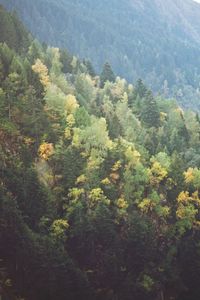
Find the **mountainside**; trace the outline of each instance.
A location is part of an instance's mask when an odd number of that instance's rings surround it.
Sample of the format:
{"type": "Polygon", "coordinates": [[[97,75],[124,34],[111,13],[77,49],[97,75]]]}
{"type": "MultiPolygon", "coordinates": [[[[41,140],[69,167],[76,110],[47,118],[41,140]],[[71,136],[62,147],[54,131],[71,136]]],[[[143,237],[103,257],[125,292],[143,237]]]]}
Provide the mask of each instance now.
{"type": "Polygon", "coordinates": [[[192,0],[141,0],[105,1],[89,0],[85,1],[77,0],[37,0],[33,2],[25,0],[0,0],[9,10],[16,9],[28,27],[40,40],[54,46],[65,47],[81,57],[85,57],[91,60],[98,72],[105,61],[110,61],[116,73],[132,82],[141,77],[155,91],[163,92],[166,97],[174,96],[186,107],[199,108],[200,57],[200,5],[192,0]],[[193,98],[193,103],[188,103],[188,98],[193,98]]]}
{"type": "Polygon", "coordinates": [[[0,5],[0,199],[0,299],[7,300],[153,300],[165,299],[184,300],[198,300],[200,293],[200,267],[200,118],[198,113],[182,110],[175,100],[167,100],[160,96],[156,97],[139,79],[134,86],[125,80],[115,76],[109,63],[105,64],[100,76],[96,75],[89,61],[85,60],[81,61],[64,50],[42,44],[30,35],[15,14],[9,13],[0,5]]]}

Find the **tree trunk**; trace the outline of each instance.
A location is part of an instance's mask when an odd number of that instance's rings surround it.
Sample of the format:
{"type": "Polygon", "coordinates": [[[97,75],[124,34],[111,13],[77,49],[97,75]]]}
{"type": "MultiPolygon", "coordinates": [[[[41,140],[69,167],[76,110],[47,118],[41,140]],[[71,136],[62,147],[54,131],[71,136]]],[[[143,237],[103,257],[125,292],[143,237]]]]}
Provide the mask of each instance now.
{"type": "Polygon", "coordinates": [[[165,300],[164,295],[164,293],[162,289],[161,292],[160,290],[158,296],[156,300],[165,300]]]}

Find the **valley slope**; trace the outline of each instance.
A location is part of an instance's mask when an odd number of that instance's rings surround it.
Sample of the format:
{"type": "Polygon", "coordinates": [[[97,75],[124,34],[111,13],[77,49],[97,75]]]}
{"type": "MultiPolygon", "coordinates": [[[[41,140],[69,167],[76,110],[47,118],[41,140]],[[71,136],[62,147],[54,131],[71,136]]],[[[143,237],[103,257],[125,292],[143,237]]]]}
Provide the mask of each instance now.
{"type": "Polygon", "coordinates": [[[32,2],[25,0],[0,0],[1,3],[11,10],[16,9],[27,26],[36,37],[50,45],[67,48],[81,58],[86,57],[90,59],[99,73],[104,61],[110,61],[116,73],[132,82],[141,77],[154,91],[162,93],[167,97],[175,96],[184,107],[191,107],[199,109],[200,53],[200,5],[192,0],[166,0],[142,0],[104,1],[90,0],[84,1],[78,0],[74,1],[66,0],[39,0],[32,2]]]}

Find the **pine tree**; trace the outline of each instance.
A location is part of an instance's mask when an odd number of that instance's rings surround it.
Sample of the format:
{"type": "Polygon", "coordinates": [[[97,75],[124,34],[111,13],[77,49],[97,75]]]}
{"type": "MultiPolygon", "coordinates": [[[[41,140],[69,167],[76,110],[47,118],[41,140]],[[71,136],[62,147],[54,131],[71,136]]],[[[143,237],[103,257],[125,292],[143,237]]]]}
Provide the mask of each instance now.
{"type": "Polygon", "coordinates": [[[136,83],[134,91],[136,95],[136,98],[138,94],[140,98],[144,98],[148,90],[147,89],[142,80],[143,79],[138,79],[136,83]]]}
{"type": "Polygon", "coordinates": [[[106,62],[103,67],[103,69],[100,76],[100,87],[103,88],[106,81],[114,82],[115,80],[115,76],[110,64],[107,62],[106,62]]]}
{"type": "Polygon", "coordinates": [[[87,69],[88,74],[92,77],[95,77],[96,74],[93,66],[90,60],[83,60],[83,62],[87,69]]]}
{"type": "Polygon", "coordinates": [[[160,121],[160,116],[157,104],[151,92],[147,92],[145,98],[144,104],[142,108],[141,114],[141,118],[146,127],[159,127],[160,121]]]}

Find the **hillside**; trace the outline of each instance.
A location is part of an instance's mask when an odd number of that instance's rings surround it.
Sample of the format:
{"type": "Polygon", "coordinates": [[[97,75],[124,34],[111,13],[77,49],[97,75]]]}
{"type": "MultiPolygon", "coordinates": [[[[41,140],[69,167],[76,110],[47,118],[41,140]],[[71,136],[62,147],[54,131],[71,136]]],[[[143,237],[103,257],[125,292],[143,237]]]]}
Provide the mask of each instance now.
{"type": "Polygon", "coordinates": [[[200,118],[198,113],[182,110],[175,100],[168,100],[160,96],[155,97],[140,79],[133,85],[119,77],[115,77],[109,64],[105,64],[101,76],[95,75],[90,64],[86,59],[82,61],[71,55],[65,50],[41,44],[30,35],[16,16],[0,7],[1,25],[0,60],[0,299],[5,300],[157,300],[198,300],[200,293],[200,266],[200,118]]]}
{"type": "Polygon", "coordinates": [[[200,108],[200,95],[199,91],[200,71],[200,5],[191,0],[152,0],[141,0],[105,1],[89,0],[85,1],[53,0],[39,0],[32,2],[25,0],[0,0],[5,6],[11,10],[15,8],[31,31],[36,37],[50,45],[64,47],[83,58],[90,58],[98,73],[105,61],[109,61],[113,67],[116,74],[126,78],[130,83],[141,77],[155,91],[162,93],[167,97],[175,96],[184,107],[200,108]]]}

